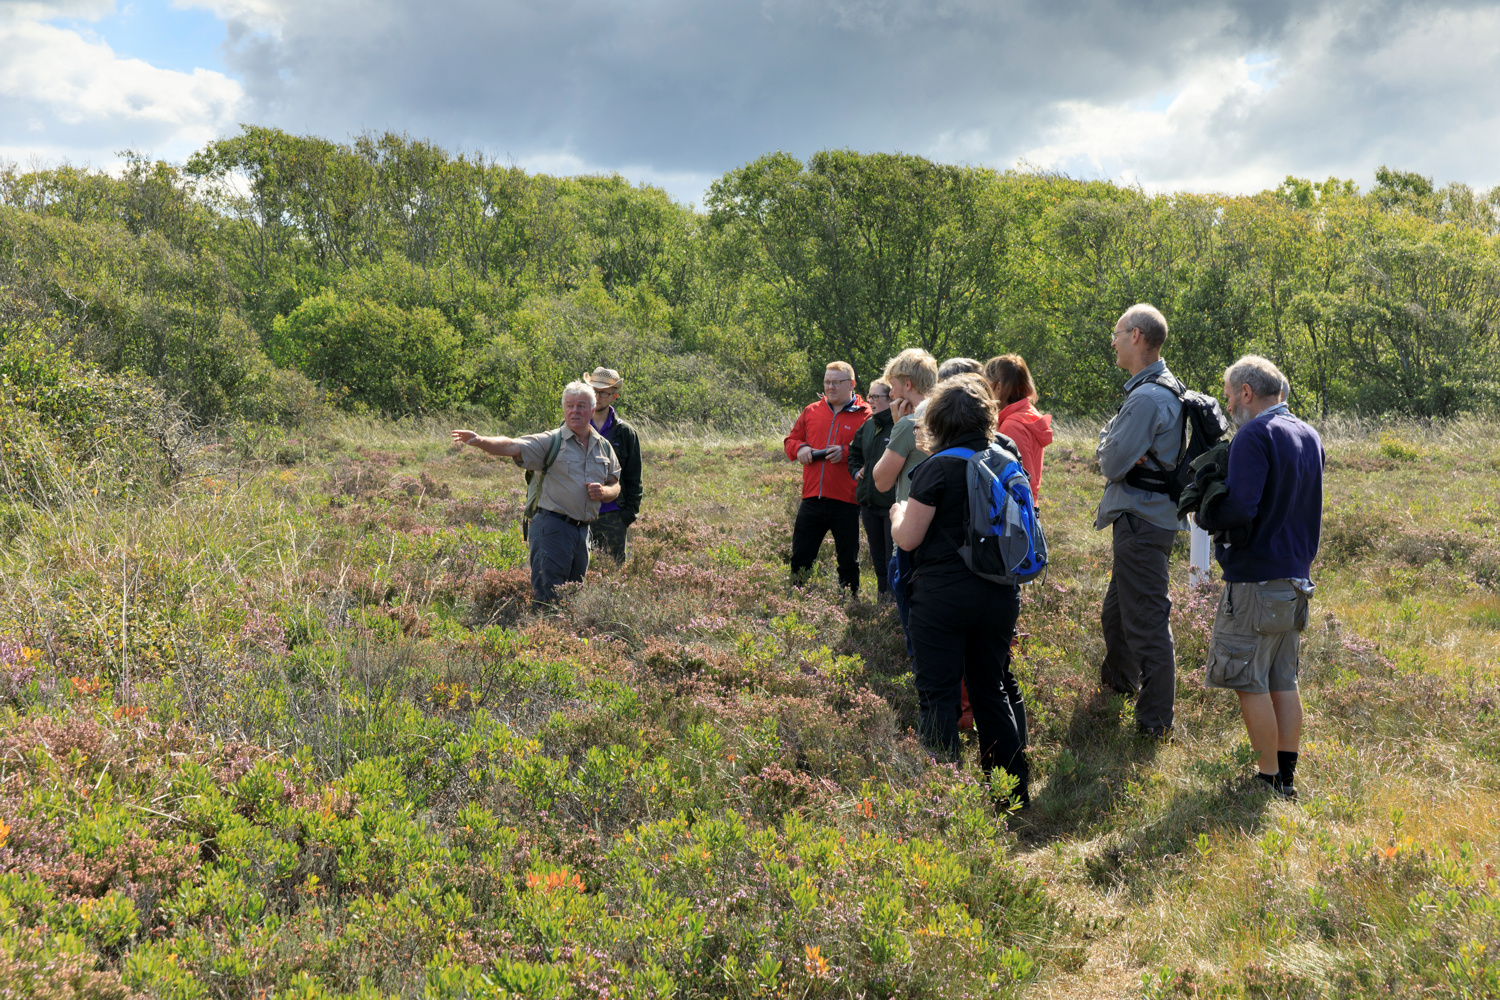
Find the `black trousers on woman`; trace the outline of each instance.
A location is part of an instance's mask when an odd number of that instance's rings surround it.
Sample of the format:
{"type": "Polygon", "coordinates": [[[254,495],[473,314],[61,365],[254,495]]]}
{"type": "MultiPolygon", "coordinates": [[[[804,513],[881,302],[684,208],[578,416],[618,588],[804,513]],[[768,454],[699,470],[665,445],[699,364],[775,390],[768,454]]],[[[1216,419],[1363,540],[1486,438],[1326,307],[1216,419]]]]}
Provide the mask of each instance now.
{"type": "Polygon", "coordinates": [[[987,775],[997,765],[1017,778],[1014,794],[1023,802],[1029,802],[1025,707],[1011,667],[1011,643],[1019,613],[1019,589],[974,578],[933,584],[917,575],[910,597],[910,632],[915,651],[914,677],[919,699],[919,733],[926,745],[936,753],[956,761],[959,755],[958,712],[961,679],[966,680],[980,749],[980,764],[987,775]]]}

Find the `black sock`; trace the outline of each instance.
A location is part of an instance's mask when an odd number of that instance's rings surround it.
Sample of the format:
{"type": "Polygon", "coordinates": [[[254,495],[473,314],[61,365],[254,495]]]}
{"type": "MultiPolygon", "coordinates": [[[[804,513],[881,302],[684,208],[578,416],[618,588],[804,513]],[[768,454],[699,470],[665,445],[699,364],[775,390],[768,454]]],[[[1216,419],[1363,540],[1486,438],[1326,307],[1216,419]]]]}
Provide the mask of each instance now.
{"type": "Polygon", "coordinates": [[[1257,774],[1257,778],[1269,785],[1275,786],[1277,781],[1278,775],[1261,772],[1257,774]]]}
{"type": "Polygon", "coordinates": [[[1294,785],[1294,776],[1298,758],[1298,751],[1278,751],[1279,776],[1283,784],[1294,785]]]}

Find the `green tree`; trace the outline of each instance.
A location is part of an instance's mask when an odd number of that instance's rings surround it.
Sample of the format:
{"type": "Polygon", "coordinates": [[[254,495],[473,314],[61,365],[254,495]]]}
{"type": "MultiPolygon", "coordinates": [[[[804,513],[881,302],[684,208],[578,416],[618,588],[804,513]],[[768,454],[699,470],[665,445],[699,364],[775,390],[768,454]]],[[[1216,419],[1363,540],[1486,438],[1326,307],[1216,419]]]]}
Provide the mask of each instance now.
{"type": "Polygon", "coordinates": [[[752,234],[757,253],[743,266],[778,298],[782,319],[798,346],[821,358],[847,358],[863,373],[878,371],[886,358],[905,346],[921,346],[937,354],[971,350],[987,341],[994,319],[989,311],[1006,245],[1006,216],[990,171],[936,164],[920,157],[896,154],[861,154],[845,150],[816,153],[805,166],[785,153],[771,154],[726,175],[711,187],[708,203],[715,226],[745,228],[752,234]]]}

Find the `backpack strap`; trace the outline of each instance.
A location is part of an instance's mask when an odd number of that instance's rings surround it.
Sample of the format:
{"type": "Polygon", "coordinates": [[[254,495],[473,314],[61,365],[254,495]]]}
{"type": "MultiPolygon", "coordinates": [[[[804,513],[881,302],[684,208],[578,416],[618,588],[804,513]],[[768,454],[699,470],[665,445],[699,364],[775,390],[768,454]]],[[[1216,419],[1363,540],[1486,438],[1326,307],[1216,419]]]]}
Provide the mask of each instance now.
{"type": "Polygon", "coordinates": [[[542,485],[548,472],[558,457],[562,443],[563,427],[558,427],[551,432],[547,453],[544,458],[542,469],[538,471],[526,470],[525,479],[528,489],[527,509],[523,512],[523,520],[529,520],[534,513],[536,503],[540,498],[542,485]]]}
{"type": "MultiPolygon", "coordinates": [[[[1143,380],[1130,390],[1129,395],[1146,385],[1156,385],[1173,393],[1181,408],[1179,418],[1180,436],[1186,441],[1187,429],[1186,424],[1188,415],[1184,399],[1188,387],[1173,375],[1169,381],[1165,381],[1157,374],[1143,380]]],[[[1138,488],[1151,489],[1141,481],[1140,469],[1136,468],[1127,473],[1125,482],[1138,488]]],[[[1170,471],[1155,452],[1154,444],[1146,453],[1147,457],[1151,458],[1158,470],[1164,473],[1175,470],[1176,466],[1170,471]]]]}
{"type": "Polygon", "coordinates": [[[562,442],[562,427],[552,430],[548,449],[541,472],[544,476],[559,455],[562,442]]]}

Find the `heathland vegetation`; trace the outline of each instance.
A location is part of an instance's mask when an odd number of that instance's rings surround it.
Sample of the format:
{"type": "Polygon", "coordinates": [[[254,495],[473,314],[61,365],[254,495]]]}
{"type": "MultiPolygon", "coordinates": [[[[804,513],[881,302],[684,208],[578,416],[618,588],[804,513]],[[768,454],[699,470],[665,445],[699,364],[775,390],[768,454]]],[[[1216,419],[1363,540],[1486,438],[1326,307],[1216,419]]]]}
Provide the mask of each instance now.
{"type": "Polygon", "coordinates": [[[1048,467],[1049,577],[1025,592],[1017,670],[1031,710],[1034,808],[1025,823],[996,814],[976,769],[933,766],[911,735],[916,701],[893,611],[837,599],[830,553],[806,592],[787,587],[786,553],[800,477],[772,439],[648,439],[645,507],[626,566],[598,565],[553,614],[534,615],[516,518],[524,492],[514,468],[445,442],[446,426],[341,418],[314,432],[189,453],[189,474],[167,493],[76,494],[49,510],[26,505],[7,523],[0,578],[0,992],[44,998],[602,997],[1099,997],[1493,997],[1500,993],[1500,546],[1493,423],[1384,436],[1331,426],[1326,535],[1302,675],[1308,710],[1298,806],[1259,791],[1233,699],[1199,682],[1215,590],[1189,591],[1184,558],[1175,571],[1179,737],[1167,746],[1135,737],[1127,704],[1096,689],[1109,539],[1087,527],[1100,482],[1090,468],[1092,424],[1064,426],[1048,467]]]}
{"type": "Polygon", "coordinates": [[[936,997],[1500,997],[1500,451],[1495,430],[1500,199],[1384,170],[1371,190],[1294,180],[1255,197],[1152,196],[1113,185],[842,152],[762,159],[720,179],[700,213],[616,178],[550,179],[392,135],[337,143],[250,128],[176,167],[135,158],[119,176],[66,168],[0,175],[0,996],[73,998],[936,997]],[[1308,709],[1298,806],[1258,792],[1233,701],[1198,682],[1216,592],[1175,575],[1179,734],[1167,745],[1136,738],[1125,703],[1096,689],[1108,539],[1091,530],[1093,421],[1062,421],[1048,460],[1049,575],[1025,590],[1017,668],[1031,709],[1035,805],[1026,819],[996,813],[975,769],[934,766],[911,735],[916,700],[892,610],[840,600],[823,563],[806,591],[786,585],[798,476],[775,440],[786,404],[805,402],[830,355],[871,371],[900,346],[980,356],[1016,349],[1032,360],[1048,410],[1082,416],[1111,407],[1118,381],[1104,349],[1110,322],[1136,299],[1157,300],[1173,320],[1172,366],[1205,389],[1247,348],[1275,357],[1329,443],[1327,516],[1302,674],[1308,709]],[[645,419],[645,504],[627,564],[598,566],[545,615],[531,611],[515,469],[446,442],[448,410],[488,430],[553,424],[561,384],[600,363],[627,373],[627,412],[645,419]]]}

